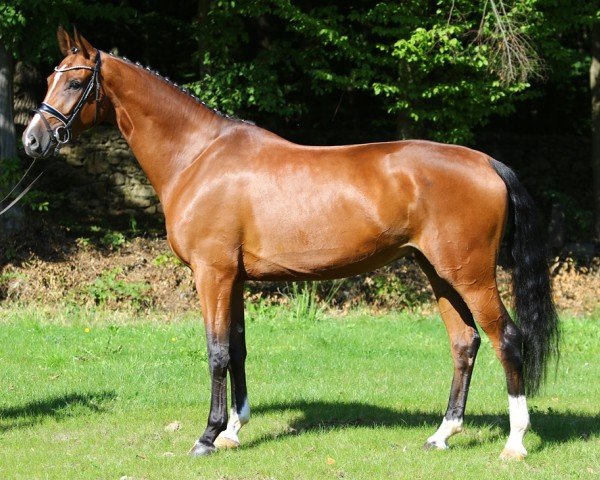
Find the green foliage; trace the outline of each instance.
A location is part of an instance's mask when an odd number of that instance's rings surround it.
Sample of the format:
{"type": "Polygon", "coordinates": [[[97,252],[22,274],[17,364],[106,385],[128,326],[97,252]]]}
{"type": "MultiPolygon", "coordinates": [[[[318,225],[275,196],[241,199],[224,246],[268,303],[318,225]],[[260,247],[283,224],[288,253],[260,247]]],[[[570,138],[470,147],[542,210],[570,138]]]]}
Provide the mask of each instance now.
{"type": "Polygon", "coordinates": [[[565,220],[567,224],[567,231],[574,236],[583,232],[586,233],[590,231],[592,227],[594,219],[593,211],[587,208],[582,208],[574,198],[564,193],[550,189],[542,194],[543,198],[551,204],[559,204],[564,210],[565,216],[565,220]]]}
{"type": "Polygon", "coordinates": [[[120,22],[134,15],[134,10],[125,4],[116,5],[98,0],[87,1],[79,0],[4,0],[0,5],[0,41],[4,43],[9,52],[16,58],[34,61],[55,59],[58,49],[56,41],[56,27],[61,24],[66,27],[70,27],[72,20],[120,22]]]}
{"type": "MultiPolygon", "coordinates": [[[[0,299],[6,298],[8,289],[10,283],[16,280],[21,280],[25,281],[27,277],[23,274],[19,272],[10,271],[6,272],[0,272],[0,299]]],[[[8,255],[5,254],[6,259],[10,261],[10,251],[8,255]]]]}
{"type": "Polygon", "coordinates": [[[124,234],[118,231],[109,231],[104,234],[104,236],[100,239],[100,243],[104,246],[112,250],[118,249],[125,244],[126,240],[124,234]]]}
{"type": "Polygon", "coordinates": [[[152,262],[154,265],[159,267],[164,266],[174,266],[179,267],[184,266],[183,262],[176,256],[172,252],[163,253],[159,254],[154,258],[152,262]]]}
{"type": "Polygon", "coordinates": [[[397,305],[402,308],[412,309],[421,305],[430,300],[430,295],[418,290],[412,286],[408,285],[406,281],[396,275],[390,275],[380,274],[372,277],[367,277],[373,282],[367,287],[371,290],[369,294],[373,299],[374,303],[381,304],[397,305]]]}
{"type": "Polygon", "coordinates": [[[293,321],[306,321],[313,322],[322,319],[328,307],[342,285],[341,281],[324,283],[312,281],[310,282],[293,282],[289,288],[289,292],[286,296],[288,301],[288,306],[293,321]]]}
{"type": "MultiPolygon", "coordinates": [[[[400,3],[390,1],[347,4],[329,1],[316,5],[311,1],[259,0],[251,2],[233,2],[220,0],[213,2],[206,24],[198,25],[198,36],[206,47],[201,59],[207,73],[200,81],[191,83],[192,89],[209,103],[231,113],[250,111],[279,116],[288,121],[314,108],[315,98],[334,93],[362,94],[382,103],[384,110],[412,134],[445,141],[462,142],[470,139],[473,128],[486,122],[491,115],[512,113],[516,99],[523,98],[530,85],[525,75],[508,82],[500,72],[497,22],[484,2],[471,2],[466,0],[410,1],[400,3]]],[[[511,2],[504,18],[514,29],[514,35],[523,42],[526,35],[548,35],[549,27],[540,32],[547,19],[540,13],[545,2],[531,0],[511,2]]],[[[526,52],[535,68],[536,52],[532,49],[526,52]]]]}
{"type": "Polygon", "coordinates": [[[123,273],[122,268],[118,267],[114,269],[104,271],[95,281],[84,288],[84,293],[92,298],[96,305],[105,305],[116,302],[130,302],[135,309],[140,309],[149,306],[149,299],[145,294],[151,286],[146,282],[128,282],[117,277],[123,273]]]}
{"type": "MultiPolygon", "coordinates": [[[[0,198],[3,198],[19,182],[26,170],[23,165],[23,162],[18,158],[8,159],[0,159],[0,198]]],[[[57,206],[64,200],[65,193],[49,193],[38,190],[32,189],[19,201],[35,212],[46,212],[57,206]]],[[[16,192],[12,194],[11,199],[15,197],[22,189],[26,188],[30,181],[34,179],[34,176],[31,172],[16,192]]]]}
{"type": "Polygon", "coordinates": [[[318,287],[316,282],[302,282],[301,287],[299,283],[295,282],[291,284],[291,292],[288,297],[290,310],[293,320],[298,321],[303,320],[311,322],[319,320],[323,313],[323,308],[319,303],[317,292],[318,287]]]}

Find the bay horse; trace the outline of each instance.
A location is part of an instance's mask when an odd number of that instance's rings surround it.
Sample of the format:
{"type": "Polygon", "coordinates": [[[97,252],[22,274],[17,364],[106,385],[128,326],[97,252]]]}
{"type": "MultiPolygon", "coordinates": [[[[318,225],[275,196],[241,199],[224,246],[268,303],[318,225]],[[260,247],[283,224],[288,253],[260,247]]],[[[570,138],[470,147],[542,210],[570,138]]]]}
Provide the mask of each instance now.
{"type": "Polygon", "coordinates": [[[240,429],[250,418],[245,371],[246,354],[243,289],[245,280],[315,280],[339,278],[373,270],[412,252],[431,283],[450,341],[454,370],[448,406],[439,429],[426,440],[425,448],[446,449],[448,437],[461,431],[471,376],[480,341],[477,323],[488,336],[505,372],[508,393],[510,432],[501,457],[522,459],[527,453],[522,441],[529,425],[526,395],[537,393],[552,355],[558,354],[559,325],[553,302],[541,231],[533,201],[510,168],[483,153],[468,148],[425,141],[406,141],[327,147],[297,145],[254,125],[219,114],[173,83],[136,63],[97,50],[76,30],[72,36],[60,27],[56,35],[64,58],[48,79],[48,93],[22,136],[26,152],[33,157],[49,157],[73,137],[101,121],[116,124],[152,184],[164,208],[168,242],[174,253],[192,270],[205,324],[211,382],[211,404],[206,428],[189,453],[195,457],[210,454],[218,448],[238,447],[240,429]],[[501,300],[496,283],[496,267],[502,236],[508,227],[514,264],[513,280],[517,323],[513,322],[501,300]],[[231,413],[228,419],[226,378],[229,371],[231,386],[231,413]]]}

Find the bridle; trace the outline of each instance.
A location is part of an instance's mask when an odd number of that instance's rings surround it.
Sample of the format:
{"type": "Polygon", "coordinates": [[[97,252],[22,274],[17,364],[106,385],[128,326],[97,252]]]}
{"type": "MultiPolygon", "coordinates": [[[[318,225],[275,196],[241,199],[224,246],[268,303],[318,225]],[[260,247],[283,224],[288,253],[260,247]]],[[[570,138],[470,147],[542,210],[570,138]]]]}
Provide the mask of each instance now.
{"type": "MultiPolygon", "coordinates": [[[[33,110],[33,113],[39,114],[43,122],[50,137],[50,141],[41,156],[46,157],[53,147],[54,149],[53,155],[57,155],[63,145],[69,142],[71,138],[71,129],[74,121],[94,89],[96,106],[95,113],[94,126],[98,120],[100,93],[100,84],[101,52],[97,50],[94,67],[79,65],[61,68],[55,67],[55,72],[64,72],[73,70],[84,69],[92,71],[92,75],[82,95],[69,116],[65,115],[49,104],[42,102],[38,108],[33,110]],[[43,113],[47,113],[57,119],[63,124],[53,129],[43,113]]],[[[9,210],[32,188],[34,184],[42,175],[43,171],[35,178],[6,207],[2,208],[1,204],[9,199],[11,195],[24,180],[35,163],[35,158],[29,167],[22,177],[9,193],[0,201],[0,216],[9,210]]]]}
{"type": "Polygon", "coordinates": [[[95,100],[96,104],[94,125],[97,123],[100,97],[100,85],[101,51],[97,50],[94,67],[79,65],[61,68],[55,67],[55,72],[64,72],[74,70],[84,69],[92,71],[92,75],[82,95],[69,116],[65,115],[48,103],[42,102],[38,108],[33,110],[33,112],[39,114],[44,123],[51,140],[41,156],[45,158],[52,148],[55,149],[52,155],[57,155],[63,145],[69,142],[71,138],[71,131],[72,125],[93,90],[95,91],[95,100]],[[53,129],[43,113],[47,113],[57,119],[63,124],[53,129]]]}

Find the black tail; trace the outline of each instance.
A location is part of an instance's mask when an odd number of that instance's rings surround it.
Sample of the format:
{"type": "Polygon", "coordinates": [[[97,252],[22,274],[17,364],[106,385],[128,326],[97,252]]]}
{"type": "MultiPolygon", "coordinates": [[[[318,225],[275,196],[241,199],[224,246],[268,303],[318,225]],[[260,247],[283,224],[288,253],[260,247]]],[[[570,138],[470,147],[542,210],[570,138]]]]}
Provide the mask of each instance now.
{"type": "Polygon", "coordinates": [[[559,346],[559,321],[553,301],[547,261],[546,249],[539,221],[537,210],[531,197],[519,181],[516,174],[508,167],[501,162],[491,159],[491,165],[506,184],[510,200],[512,217],[512,238],[511,253],[514,260],[513,283],[514,308],[516,312],[517,321],[523,336],[523,350],[524,381],[527,393],[533,395],[537,393],[541,384],[545,380],[549,359],[554,355],[558,360],[559,346]]]}

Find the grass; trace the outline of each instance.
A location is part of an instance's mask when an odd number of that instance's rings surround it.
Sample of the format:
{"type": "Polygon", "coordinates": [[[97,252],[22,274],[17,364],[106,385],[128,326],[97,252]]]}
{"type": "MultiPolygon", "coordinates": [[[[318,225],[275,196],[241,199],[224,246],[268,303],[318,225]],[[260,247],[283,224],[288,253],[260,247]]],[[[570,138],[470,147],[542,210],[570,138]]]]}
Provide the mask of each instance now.
{"type": "Polygon", "coordinates": [[[315,321],[289,321],[289,311],[281,307],[251,309],[247,327],[249,392],[254,417],[241,433],[243,448],[196,460],[185,455],[205,425],[209,404],[209,382],[201,321],[194,317],[170,318],[151,316],[141,319],[128,318],[126,314],[72,309],[58,312],[34,308],[0,310],[0,479],[311,479],[553,478],[599,478],[600,466],[600,316],[565,319],[563,355],[556,380],[552,378],[542,395],[530,400],[533,428],[525,439],[530,455],[524,462],[503,462],[498,459],[508,432],[507,402],[502,371],[487,342],[482,346],[475,370],[464,432],[450,440],[451,450],[426,452],[420,447],[440,422],[447,400],[452,370],[445,331],[439,319],[411,314],[376,316],[354,312],[340,319],[324,316],[315,321]],[[181,429],[167,432],[164,427],[177,420],[181,429]]]}

